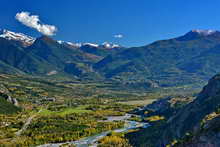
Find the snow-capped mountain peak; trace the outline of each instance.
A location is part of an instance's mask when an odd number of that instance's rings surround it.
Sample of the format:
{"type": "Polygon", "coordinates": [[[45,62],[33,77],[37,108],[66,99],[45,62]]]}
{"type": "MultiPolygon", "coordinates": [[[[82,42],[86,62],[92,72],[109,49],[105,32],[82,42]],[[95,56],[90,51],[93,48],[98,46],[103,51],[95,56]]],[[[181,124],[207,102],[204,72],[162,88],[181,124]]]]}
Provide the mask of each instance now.
{"type": "Polygon", "coordinates": [[[2,31],[0,28],[0,37],[10,40],[20,41],[24,46],[28,46],[32,44],[33,44],[33,43],[35,40],[35,38],[31,37],[21,33],[17,33],[3,29],[2,31]]]}
{"type": "Polygon", "coordinates": [[[88,46],[94,48],[102,48],[109,49],[118,48],[121,46],[116,44],[105,42],[99,45],[100,44],[90,43],[75,43],[63,41],[59,40],[60,41],[56,41],[60,44],[63,44],[78,48],[79,48],[83,46],[88,46]]]}
{"type": "Polygon", "coordinates": [[[115,48],[119,48],[121,46],[116,44],[105,42],[101,45],[105,48],[109,48],[107,49],[115,48]]]}
{"type": "MultiPolygon", "coordinates": [[[[30,36],[26,35],[22,33],[17,33],[4,29],[0,29],[0,38],[4,38],[8,40],[18,41],[16,42],[21,43],[22,46],[26,47],[32,45],[36,39],[30,36]]],[[[101,43],[103,44],[87,43],[74,43],[66,41],[61,41],[60,39],[57,43],[69,46],[69,47],[76,48],[87,47],[96,48],[109,49],[120,48],[121,46],[119,45],[107,42],[101,43]]]]}
{"type": "Polygon", "coordinates": [[[95,48],[99,48],[112,49],[121,47],[121,46],[116,44],[105,42],[99,45],[100,44],[90,43],[75,43],[63,41],[59,40],[60,41],[56,41],[60,44],[62,44],[70,46],[77,48],[88,46],[89,47],[95,48]]]}
{"type": "Polygon", "coordinates": [[[192,32],[197,33],[201,35],[205,35],[206,36],[211,35],[218,32],[219,31],[213,30],[207,30],[195,29],[197,30],[192,30],[192,32]]]}
{"type": "Polygon", "coordinates": [[[220,36],[220,32],[216,30],[208,30],[194,29],[196,30],[192,30],[187,33],[184,35],[176,38],[177,40],[184,41],[193,40],[203,37],[201,38],[206,37],[212,37],[219,38],[220,36]]]}
{"type": "Polygon", "coordinates": [[[60,40],[56,42],[60,43],[58,44],[64,44],[74,47],[79,48],[83,45],[80,43],[74,43],[66,41],[62,41],[60,40]]]}
{"type": "Polygon", "coordinates": [[[99,47],[99,45],[98,44],[90,43],[84,43],[81,45],[86,46],[87,45],[88,46],[95,47],[99,47]]]}
{"type": "Polygon", "coordinates": [[[83,43],[82,46],[88,46],[98,48],[102,48],[109,49],[118,48],[121,46],[116,44],[105,42],[101,44],[87,43],[83,43]]]}

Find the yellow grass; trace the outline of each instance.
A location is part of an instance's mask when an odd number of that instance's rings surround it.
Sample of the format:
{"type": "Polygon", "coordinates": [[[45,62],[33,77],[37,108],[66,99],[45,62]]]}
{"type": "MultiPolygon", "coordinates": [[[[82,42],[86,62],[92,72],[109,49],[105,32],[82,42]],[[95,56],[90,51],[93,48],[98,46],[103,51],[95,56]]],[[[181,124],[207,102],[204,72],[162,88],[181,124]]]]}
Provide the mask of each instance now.
{"type": "Polygon", "coordinates": [[[123,102],[119,102],[122,104],[135,105],[146,105],[150,104],[156,100],[158,99],[147,99],[145,100],[136,100],[123,102]]]}

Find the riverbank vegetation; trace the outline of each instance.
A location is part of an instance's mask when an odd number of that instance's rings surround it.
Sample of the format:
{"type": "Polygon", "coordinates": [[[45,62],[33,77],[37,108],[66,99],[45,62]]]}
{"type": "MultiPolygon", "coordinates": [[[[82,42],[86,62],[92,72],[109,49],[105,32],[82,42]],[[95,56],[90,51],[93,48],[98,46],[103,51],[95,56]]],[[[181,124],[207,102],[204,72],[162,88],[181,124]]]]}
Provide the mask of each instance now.
{"type": "Polygon", "coordinates": [[[122,133],[110,133],[110,134],[103,138],[99,140],[99,142],[98,147],[132,147],[129,143],[127,139],[125,137],[124,139],[124,134],[122,133]]]}

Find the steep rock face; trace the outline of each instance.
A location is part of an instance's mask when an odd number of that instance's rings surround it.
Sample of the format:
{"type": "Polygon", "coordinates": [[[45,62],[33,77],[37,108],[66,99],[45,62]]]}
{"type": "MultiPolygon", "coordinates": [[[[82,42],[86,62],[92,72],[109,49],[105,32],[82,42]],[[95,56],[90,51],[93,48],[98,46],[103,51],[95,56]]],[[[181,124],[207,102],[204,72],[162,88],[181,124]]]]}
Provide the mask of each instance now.
{"type": "Polygon", "coordinates": [[[19,106],[19,104],[16,98],[12,98],[11,96],[7,96],[6,100],[11,103],[15,105],[15,106],[19,106]]]}
{"type": "Polygon", "coordinates": [[[2,99],[2,98],[9,102],[10,103],[16,106],[19,106],[19,104],[16,98],[12,98],[12,97],[4,93],[0,93],[0,99],[2,99]]]}
{"type": "Polygon", "coordinates": [[[180,147],[213,147],[219,147],[220,145],[220,116],[218,116],[214,118],[210,120],[209,120],[202,126],[201,127],[195,134],[198,134],[189,140],[177,146],[180,147]]]}
{"type": "Polygon", "coordinates": [[[220,107],[220,75],[215,75],[203,89],[201,93],[199,95],[193,102],[187,105],[183,108],[175,115],[168,120],[168,123],[164,132],[159,146],[161,146],[165,145],[169,143],[174,139],[182,138],[183,137],[188,133],[192,133],[196,132],[200,129],[200,125],[205,116],[213,112],[220,107]]]}
{"type": "Polygon", "coordinates": [[[12,98],[9,94],[8,96],[9,92],[8,90],[4,85],[0,84],[0,98],[3,98],[9,102],[15,105],[15,106],[19,106],[19,104],[16,98],[12,98]]]}
{"type": "Polygon", "coordinates": [[[0,114],[11,114],[16,113],[22,110],[21,109],[19,106],[18,102],[16,98],[13,98],[7,94],[3,93],[0,92],[0,114]]]}

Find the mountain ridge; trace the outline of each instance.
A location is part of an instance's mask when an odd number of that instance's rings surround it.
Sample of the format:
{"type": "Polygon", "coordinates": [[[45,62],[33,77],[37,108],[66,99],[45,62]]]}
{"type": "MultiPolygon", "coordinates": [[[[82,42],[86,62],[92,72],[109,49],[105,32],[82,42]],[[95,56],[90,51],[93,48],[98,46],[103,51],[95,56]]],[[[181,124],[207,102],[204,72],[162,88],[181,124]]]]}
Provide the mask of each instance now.
{"type": "Polygon", "coordinates": [[[0,37],[1,40],[6,39],[0,42],[0,46],[2,51],[2,58],[0,58],[4,63],[3,67],[7,65],[11,66],[11,70],[16,69],[28,74],[52,75],[49,72],[54,71],[53,74],[63,74],[63,73],[83,79],[89,75],[89,79],[94,79],[95,81],[97,77],[102,77],[102,79],[114,81],[122,83],[151,83],[160,87],[183,85],[192,84],[195,82],[199,83],[204,82],[212,76],[219,72],[220,72],[218,64],[220,61],[219,47],[220,49],[220,32],[211,30],[193,30],[182,36],[166,40],[160,40],[144,46],[128,48],[123,47],[113,44],[105,43],[101,45],[88,43],[82,44],[75,44],[70,42],[58,41],[46,36],[37,37],[32,44],[28,46],[24,46],[16,41],[6,37],[0,37]],[[6,51],[11,50],[10,53],[6,51]]]}
{"type": "MultiPolygon", "coordinates": [[[[123,79],[126,75],[127,78],[136,80],[151,79],[156,81],[162,78],[166,81],[167,80],[179,80],[168,78],[171,77],[183,77],[182,81],[190,81],[192,76],[196,76],[199,75],[199,79],[204,80],[208,79],[219,71],[215,72],[210,72],[209,69],[211,67],[207,67],[208,72],[206,72],[203,74],[197,74],[198,71],[201,72],[198,68],[196,72],[189,72],[183,68],[184,65],[191,61],[204,52],[211,52],[215,48],[219,46],[220,42],[220,36],[215,34],[216,33],[206,36],[197,36],[196,38],[184,40],[179,38],[179,37],[171,39],[157,41],[149,45],[138,47],[129,48],[115,55],[110,55],[105,58],[94,65],[94,68],[104,75],[106,77],[113,78],[117,77],[123,79]]],[[[188,33],[181,37],[185,38],[188,34],[188,33]]],[[[205,54],[204,53],[203,57],[207,58],[205,54]]],[[[218,60],[217,56],[214,60],[218,60]]],[[[207,59],[208,61],[211,59],[207,59]]],[[[219,54],[216,55],[219,56],[219,54]]]]}

